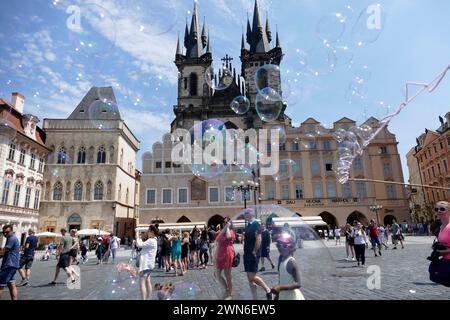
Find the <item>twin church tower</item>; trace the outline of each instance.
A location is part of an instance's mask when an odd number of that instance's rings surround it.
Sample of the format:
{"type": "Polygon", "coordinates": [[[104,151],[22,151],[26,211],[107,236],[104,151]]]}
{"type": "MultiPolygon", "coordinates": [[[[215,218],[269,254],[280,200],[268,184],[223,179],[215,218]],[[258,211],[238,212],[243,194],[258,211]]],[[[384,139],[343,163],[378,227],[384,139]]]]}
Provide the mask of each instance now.
{"type": "MultiPolygon", "coordinates": [[[[271,45],[274,41],[267,16],[264,27],[261,19],[258,1],[255,0],[252,26],[247,18],[246,42],[242,34],[240,58],[241,62],[241,73],[237,74],[231,59],[227,54],[222,60],[223,67],[219,70],[213,70],[220,77],[214,81],[221,83],[223,75],[220,70],[230,70],[229,77],[233,77],[232,83],[224,90],[214,90],[205,78],[205,74],[211,70],[213,61],[210,36],[206,29],[205,23],[200,27],[198,16],[198,4],[195,2],[190,28],[186,22],[183,49],[178,38],[175,62],[179,72],[178,87],[178,102],[174,107],[175,119],[171,125],[172,131],[178,128],[190,129],[194,125],[194,121],[200,121],[212,118],[221,119],[229,128],[254,129],[262,128],[264,124],[259,118],[255,110],[255,99],[258,93],[254,80],[254,76],[257,69],[266,64],[280,65],[283,56],[278,33],[276,32],[275,45],[271,45]],[[251,104],[250,110],[244,116],[235,114],[229,105],[236,96],[247,96],[251,104]]],[[[271,87],[281,94],[281,83],[280,74],[275,75],[275,79],[271,78],[271,87]]],[[[284,122],[284,105],[277,122],[284,122]]]]}

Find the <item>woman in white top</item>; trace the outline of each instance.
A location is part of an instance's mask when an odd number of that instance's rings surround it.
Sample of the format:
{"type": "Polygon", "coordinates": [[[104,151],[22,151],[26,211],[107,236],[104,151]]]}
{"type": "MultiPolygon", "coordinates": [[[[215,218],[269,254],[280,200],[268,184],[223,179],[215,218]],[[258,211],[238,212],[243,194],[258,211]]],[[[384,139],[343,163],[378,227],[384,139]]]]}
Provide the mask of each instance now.
{"type": "Polygon", "coordinates": [[[287,232],[283,232],[277,240],[277,247],[280,254],[278,266],[279,276],[279,284],[271,288],[271,292],[277,296],[278,300],[306,300],[300,290],[301,285],[300,272],[296,261],[293,255],[296,249],[296,241],[294,236],[287,232]]]}
{"type": "Polygon", "coordinates": [[[142,300],[148,300],[152,293],[152,289],[150,275],[151,270],[153,270],[155,266],[155,261],[157,249],[157,242],[156,237],[158,232],[156,226],[150,225],[149,229],[146,234],[140,236],[136,241],[136,246],[141,249],[140,253],[139,262],[140,287],[141,291],[142,300]]]}
{"type": "Polygon", "coordinates": [[[362,224],[359,222],[355,222],[355,224],[352,232],[352,236],[354,240],[354,245],[355,253],[357,261],[357,265],[360,266],[360,261],[362,266],[366,265],[365,264],[365,249],[368,244],[366,233],[362,228],[362,224]]]}
{"type": "Polygon", "coordinates": [[[336,226],[334,230],[334,234],[336,242],[336,246],[337,246],[339,242],[339,246],[341,244],[340,239],[340,231],[341,231],[339,227],[340,226],[336,226]]]}

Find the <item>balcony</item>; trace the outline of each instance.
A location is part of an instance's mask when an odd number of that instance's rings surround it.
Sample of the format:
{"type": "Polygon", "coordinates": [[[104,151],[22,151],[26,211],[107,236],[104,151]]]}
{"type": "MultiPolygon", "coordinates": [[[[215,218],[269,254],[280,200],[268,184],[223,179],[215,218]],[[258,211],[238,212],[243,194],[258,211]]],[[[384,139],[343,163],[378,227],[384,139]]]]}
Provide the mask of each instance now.
{"type": "Polygon", "coordinates": [[[39,215],[39,211],[34,209],[12,206],[0,204],[0,214],[4,214],[14,216],[24,216],[22,217],[29,216],[34,216],[38,217],[39,215]]]}

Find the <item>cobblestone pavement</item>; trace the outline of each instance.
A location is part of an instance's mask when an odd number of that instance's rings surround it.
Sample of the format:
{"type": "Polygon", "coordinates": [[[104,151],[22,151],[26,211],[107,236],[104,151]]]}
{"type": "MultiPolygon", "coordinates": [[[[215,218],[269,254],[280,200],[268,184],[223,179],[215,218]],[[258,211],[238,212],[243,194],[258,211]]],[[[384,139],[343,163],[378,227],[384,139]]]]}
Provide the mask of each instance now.
{"type": "MultiPolygon", "coordinates": [[[[407,237],[404,250],[382,250],[382,257],[374,257],[373,251],[366,250],[366,268],[357,267],[355,262],[345,261],[345,249],[343,245],[335,246],[334,241],[314,241],[304,242],[304,247],[297,250],[295,256],[300,265],[302,277],[302,291],[306,299],[380,299],[385,300],[408,299],[450,299],[450,289],[435,284],[428,280],[428,262],[425,258],[430,254],[431,237],[407,237]],[[377,265],[380,272],[380,289],[374,288],[378,284],[371,280],[377,265]],[[372,290],[368,288],[367,282],[372,285],[372,290]]],[[[72,290],[67,287],[65,272],[60,273],[58,285],[48,286],[54,274],[56,261],[35,261],[30,284],[25,287],[19,287],[19,299],[69,300],[74,299],[90,300],[109,299],[139,299],[138,283],[124,274],[119,275],[112,264],[97,265],[94,254],[90,253],[90,259],[86,265],[80,265],[81,279],[72,290]]],[[[156,269],[152,275],[152,283],[166,283],[171,282],[175,284],[175,298],[184,299],[221,299],[223,292],[213,276],[214,269],[212,266],[205,270],[189,270],[184,277],[175,277],[173,272],[167,273],[156,269]]],[[[238,267],[233,269],[234,299],[251,299],[251,294],[242,264],[238,267]]],[[[266,271],[259,273],[270,287],[278,281],[277,271],[271,269],[270,264],[265,262],[266,271]]],[[[130,250],[120,250],[118,261],[129,261],[130,250]]],[[[272,247],[271,254],[272,259],[275,263],[278,258],[277,250],[272,247]]],[[[263,290],[258,289],[258,295],[261,300],[265,297],[263,290]]],[[[6,289],[2,299],[10,299],[6,289]]],[[[241,253],[241,246],[236,246],[236,250],[241,253]]]]}

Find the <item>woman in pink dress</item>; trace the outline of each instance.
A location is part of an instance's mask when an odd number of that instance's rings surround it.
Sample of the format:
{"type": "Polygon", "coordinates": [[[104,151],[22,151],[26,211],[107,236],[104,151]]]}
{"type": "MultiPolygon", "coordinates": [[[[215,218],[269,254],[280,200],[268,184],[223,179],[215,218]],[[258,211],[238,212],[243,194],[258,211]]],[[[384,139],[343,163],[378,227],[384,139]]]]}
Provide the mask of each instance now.
{"type": "Polygon", "coordinates": [[[226,300],[232,300],[232,279],[231,272],[234,256],[233,244],[235,240],[235,234],[232,229],[230,220],[227,216],[221,224],[221,228],[217,232],[215,237],[216,245],[216,251],[215,264],[216,270],[215,275],[220,284],[225,288],[224,298],[226,300]],[[224,273],[225,277],[221,274],[224,273]]]}
{"type": "MultiPolygon", "coordinates": [[[[446,201],[441,201],[436,204],[435,208],[436,214],[438,218],[442,223],[438,237],[438,242],[442,245],[446,247],[446,249],[437,251],[441,253],[443,260],[450,260],[450,203],[446,201]]],[[[450,269],[449,272],[450,274],[450,269]]]]}

